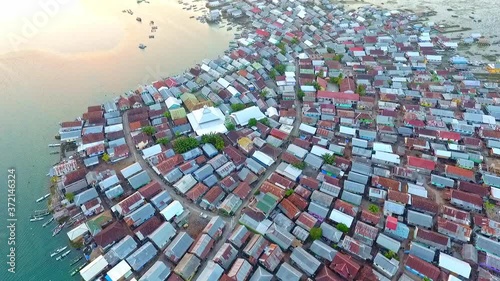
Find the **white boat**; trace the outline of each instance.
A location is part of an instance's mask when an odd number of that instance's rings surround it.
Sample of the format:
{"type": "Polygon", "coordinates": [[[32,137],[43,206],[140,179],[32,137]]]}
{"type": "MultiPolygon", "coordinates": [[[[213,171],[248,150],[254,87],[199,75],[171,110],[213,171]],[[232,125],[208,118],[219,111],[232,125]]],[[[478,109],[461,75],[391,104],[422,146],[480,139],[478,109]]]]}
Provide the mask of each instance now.
{"type": "Polygon", "coordinates": [[[67,246],[65,246],[57,249],[52,253],[51,253],[50,257],[54,257],[55,256],[66,249],[67,249],[67,246]]]}
{"type": "Polygon", "coordinates": [[[47,194],[41,197],[36,200],[37,203],[43,201],[43,200],[48,198],[50,195],[50,193],[47,194]]]}
{"type": "Polygon", "coordinates": [[[48,147],[58,147],[62,145],[60,143],[56,143],[54,144],[49,144],[48,147]]]}
{"type": "Polygon", "coordinates": [[[63,258],[67,256],[71,251],[72,250],[69,250],[65,252],[60,256],[63,258]]]}
{"type": "Polygon", "coordinates": [[[30,222],[34,222],[38,221],[43,220],[43,217],[33,217],[35,218],[31,218],[30,221],[30,222]]]}
{"type": "Polygon", "coordinates": [[[53,236],[52,234],[53,238],[55,236],[62,230],[66,223],[64,221],[64,223],[59,225],[55,227],[53,231],[53,236]]]}
{"type": "Polygon", "coordinates": [[[51,218],[46,222],[41,226],[44,227],[45,227],[49,224],[55,219],[53,217],[51,218]]]}

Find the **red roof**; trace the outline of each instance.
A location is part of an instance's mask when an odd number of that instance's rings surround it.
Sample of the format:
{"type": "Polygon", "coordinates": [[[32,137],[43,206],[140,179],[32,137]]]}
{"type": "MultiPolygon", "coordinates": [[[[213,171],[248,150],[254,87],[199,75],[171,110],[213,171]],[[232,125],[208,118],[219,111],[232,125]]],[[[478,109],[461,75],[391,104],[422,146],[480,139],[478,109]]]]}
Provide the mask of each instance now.
{"type": "Polygon", "coordinates": [[[195,186],[186,193],[186,197],[192,201],[195,202],[199,200],[203,194],[204,194],[208,191],[208,187],[205,184],[201,183],[197,183],[195,186]]]}
{"type": "Polygon", "coordinates": [[[226,154],[233,162],[236,166],[238,166],[245,162],[246,158],[246,157],[241,154],[235,147],[231,146],[227,146],[224,150],[224,154],[226,154]]]}
{"type": "Polygon", "coordinates": [[[77,170],[76,170],[65,175],[64,185],[66,186],[73,183],[85,178],[86,174],[86,170],[85,168],[81,168],[77,170]]]}
{"type": "Polygon", "coordinates": [[[414,195],[413,195],[411,200],[412,202],[412,207],[421,210],[437,214],[439,210],[439,206],[435,201],[422,197],[414,195]]]}
{"type": "Polygon", "coordinates": [[[270,33],[262,29],[257,29],[256,32],[256,34],[262,37],[269,37],[270,35],[270,33]]]}
{"type": "Polygon", "coordinates": [[[391,230],[395,230],[397,228],[397,224],[398,224],[397,218],[390,216],[388,216],[386,222],[386,228],[387,228],[391,230]]]}
{"type": "Polygon", "coordinates": [[[446,165],[445,168],[445,173],[467,178],[472,180],[476,178],[475,177],[474,171],[458,167],[449,165],[446,165]]]}
{"type": "Polygon", "coordinates": [[[161,191],[161,186],[158,182],[153,180],[153,181],[149,183],[145,186],[139,189],[139,193],[145,198],[147,199],[151,199],[153,197],[161,191]]]}
{"type": "Polygon", "coordinates": [[[271,135],[279,139],[284,140],[288,137],[288,134],[280,130],[274,128],[270,131],[270,135],[271,135]]]}
{"type": "Polygon", "coordinates": [[[260,191],[263,193],[270,193],[274,195],[280,199],[284,197],[285,191],[281,188],[273,184],[266,180],[262,185],[261,184],[260,191]]]}
{"type": "Polygon", "coordinates": [[[280,210],[290,219],[294,220],[300,214],[300,210],[287,198],[284,198],[279,205],[280,210]]]}
{"type": "Polygon", "coordinates": [[[438,132],[439,138],[446,140],[450,140],[459,141],[461,139],[461,135],[459,133],[447,131],[440,131],[438,132]]]}
{"type": "Polygon", "coordinates": [[[291,188],[294,186],[294,182],[276,173],[272,173],[268,180],[269,181],[279,186],[282,186],[286,189],[291,188]]]}
{"type": "Polygon", "coordinates": [[[380,218],[381,218],[380,214],[374,214],[367,210],[362,210],[360,218],[362,221],[376,225],[380,222],[380,218]]]}
{"type": "Polygon", "coordinates": [[[336,274],[336,273],[331,270],[325,265],[323,266],[322,266],[315,278],[316,281],[342,281],[343,279],[336,274]]]}
{"type": "Polygon", "coordinates": [[[417,257],[410,254],[407,258],[405,264],[405,265],[422,274],[433,280],[438,280],[439,276],[441,272],[439,268],[417,257]]]}
{"type": "MultiPolygon", "coordinates": [[[[353,79],[351,78],[344,78],[340,84],[339,89],[340,87],[340,92],[345,92],[350,91],[354,92],[356,89],[355,83],[353,79]]],[[[358,96],[357,100],[359,100],[359,95],[355,94],[358,96]]]]}
{"type": "Polygon", "coordinates": [[[160,174],[165,175],[178,165],[182,163],[184,160],[182,156],[178,154],[177,154],[172,157],[167,159],[167,160],[160,163],[155,167],[159,170],[160,174]]]}
{"type": "Polygon", "coordinates": [[[127,233],[127,229],[122,223],[118,222],[114,222],[103,230],[95,235],[94,238],[95,243],[99,246],[104,248],[122,239],[127,233]]]}
{"type": "Polygon", "coordinates": [[[318,99],[322,98],[327,99],[344,100],[355,101],[359,101],[359,99],[360,99],[358,94],[352,94],[340,92],[322,91],[318,91],[317,93],[317,97],[318,99]]]}
{"type": "Polygon", "coordinates": [[[158,217],[154,216],[142,224],[137,228],[134,231],[135,235],[141,240],[142,240],[149,235],[155,231],[163,222],[158,217]]]}
{"type": "Polygon", "coordinates": [[[408,156],[407,158],[407,162],[409,166],[411,166],[419,168],[426,169],[431,171],[435,169],[436,165],[436,164],[434,161],[426,159],[416,157],[412,156],[408,156]]]}
{"type": "Polygon", "coordinates": [[[479,207],[482,207],[483,203],[483,201],[482,197],[476,194],[461,191],[457,190],[451,190],[451,198],[467,202],[479,207]]]}
{"type": "Polygon", "coordinates": [[[448,236],[429,230],[421,228],[417,228],[416,232],[415,237],[416,238],[423,240],[432,242],[443,246],[447,246],[449,242],[450,238],[448,236]]]}
{"type": "Polygon", "coordinates": [[[300,222],[306,230],[310,230],[311,228],[315,226],[318,221],[315,217],[310,214],[306,212],[302,212],[299,216],[296,221],[296,223],[298,223],[300,222]]]}
{"type": "Polygon", "coordinates": [[[357,263],[348,255],[338,252],[329,266],[329,268],[333,270],[340,275],[348,280],[354,280],[356,277],[361,267],[358,263],[357,263]]]}
{"type": "Polygon", "coordinates": [[[204,196],[203,199],[211,204],[214,203],[214,202],[223,192],[222,188],[218,186],[215,186],[211,188],[210,189],[204,196]]]}
{"type": "Polygon", "coordinates": [[[486,196],[490,194],[490,188],[487,186],[472,183],[463,181],[459,181],[458,185],[458,189],[462,191],[477,194],[482,197],[486,196]]]}
{"type": "Polygon", "coordinates": [[[234,194],[240,198],[242,199],[246,199],[252,190],[250,186],[247,182],[242,182],[234,189],[233,194],[234,194]]]}
{"type": "Polygon", "coordinates": [[[306,176],[302,176],[300,179],[300,184],[306,187],[308,187],[315,190],[319,188],[320,182],[314,178],[306,176]]]}
{"type": "Polygon", "coordinates": [[[118,203],[122,211],[122,215],[128,214],[131,211],[133,211],[129,208],[132,206],[143,199],[142,195],[138,192],[136,192],[129,196],[125,199],[118,203]]]}
{"type": "Polygon", "coordinates": [[[292,195],[287,198],[287,199],[295,205],[300,211],[304,211],[307,207],[309,203],[309,201],[308,201],[300,196],[300,195],[293,193],[292,195]]]}

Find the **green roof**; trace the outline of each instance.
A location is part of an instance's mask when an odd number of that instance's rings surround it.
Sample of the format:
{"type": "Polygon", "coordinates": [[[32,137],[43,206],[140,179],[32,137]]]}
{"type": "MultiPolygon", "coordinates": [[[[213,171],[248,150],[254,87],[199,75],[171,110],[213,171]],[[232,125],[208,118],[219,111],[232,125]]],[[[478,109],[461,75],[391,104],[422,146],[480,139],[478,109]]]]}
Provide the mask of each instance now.
{"type": "Polygon", "coordinates": [[[252,65],[253,68],[257,70],[261,69],[262,68],[264,67],[258,62],[254,62],[252,65]]]}
{"type": "Polygon", "coordinates": [[[266,214],[275,208],[278,200],[278,198],[272,194],[268,193],[266,193],[259,201],[256,206],[256,208],[257,208],[266,214]]]}

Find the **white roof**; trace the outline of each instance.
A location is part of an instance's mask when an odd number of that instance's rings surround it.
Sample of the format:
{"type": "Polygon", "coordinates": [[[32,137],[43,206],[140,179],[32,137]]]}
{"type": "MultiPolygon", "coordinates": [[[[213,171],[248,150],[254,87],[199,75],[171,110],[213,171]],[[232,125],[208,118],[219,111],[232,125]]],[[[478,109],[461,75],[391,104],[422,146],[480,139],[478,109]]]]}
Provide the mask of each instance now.
{"type": "Polygon", "coordinates": [[[302,123],[301,123],[299,127],[299,130],[301,130],[310,134],[314,135],[316,132],[316,128],[312,126],[302,123]]]}
{"type": "Polygon", "coordinates": [[[258,160],[262,163],[268,166],[270,166],[275,162],[273,158],[272,158],[266,154],[260,151],[255,151],[253,155],[251,156],[258,160]]]}
{"type": "Polygon", "coordinates": [[[376,151],[380,151],[389,153],[393,153],[393,149],[391,145],[389,144],[378,142],[374,142],[373,145],[373,150],[376,151]]]}
{"type": "Polygon", "coordinates": [[[145,159],[158,154],[161,153],[162,150],[160,144],[158,144],[151,147],[147,148],[146,148],[142,150],[143,156],[144,160],[145,159]]]}
{"type": "Polygon", "coordinates": [[[500,199],[500,189],[493,187],[491,187],[491,193],[492,197],[496,199],[500,199]]]}
{"type": "Polygon", "coordinates": [[[121,170],[122,175],[126,178],[126,179],[139,172],[143,169],[142,168],[140,164],[136,162],[136,163],[133,164],[121,170]]]}
{"type": "Polygon", "coordinates": [[[284,170],[285,173],[291,175],[293,177],[297,178],[301,175],[302,171],[302,170],[299,169],[290,164],[288,164],[286,168],[284,170]]]}
{"type": "Polygon", "coordinates": [[[273,107],[269,107],[268,109],[267,107],[266,114],[268,117],[279,116],[278,110],[277,109],[273,107]]]}
{"type": "Polygon", "coordinates": [[[170,220],[175,216],[177,216],[183,213],[184,211],[184,209],[182,205],[179,201],[176,200],[171,203],[161,211],[160,212],[168,222],[170,220]]]}
{"type": "Polygon", "coordinates": [[[428,193],[424,186],[408,183],[408,193],[414,195],[415,195],[426,198],[428,197],[428,193]]]}
{"type": "Polygon", "coordinates": [[[173,106],[175,105],[180,106],[182,103],[182,101],[173,97],[168,97],[165,101],[165,103],[168,109],[169,109],[173,106]]]}
{"type": "Polygon", "coordinates": [[[315,155],[321,157],[326,154],[334,154],[333,151],[331,151],[322,147],[318,146],[319,145],[314,145],[311,150],[310,152],[315,155]]]}
{"type": "Polygon", "coordinates": [[[439,259],[439,266],[445,269],[462,276],[469,279],[471,271],[471,267],[468,263],[451,256],[440,252],[439,259]]]}
{"type": "Polygon", "coordinates": [[[352,128],[344,126],[340,126],[340,133],[346,134],[354,136],[356,135],[356,129],[354,128],[352,128]]]}
{"type": "Polygon", "coordinates": [[[260,120],[266,117],[260,110],[257,106],[253,106],[239,111],[231,113],[231,115],[237,124],[238,125],[243,126],[247,125],[249,120],[253,118],[257,119],[255,120],[260,120]]]}
{"type": "Polygon", "coordinates": [[[125,260],[123,260],[120,262],[110,270],[107,272],[107,276],[106,280],[115,281],[121,280],[127,273],[131,271],[131,267],[129,265],[125,260]]]}
{"type": "Polygon", "coordinates": [[[354,218],[342,212],[335,209],[333,209],[329,217],[330,219],[331,220],[338,223],[342,223],[349,227],[351,227],[354,218]]]}
{"type": "Polygon", "coordinates": [[[218,83],[225,88],[226,88],[231,85],[230,84],[227,80],[223,78],[219,78],[217,81],[217,83],[218,83]]]}
{"type": "Polygon", "coordinates": [[[72,241],[80,237],[90,230],[89,229],[85,223],[83,223],[68,231],[67,234],[68,238],[72,241]]]}
{"type": "Polygon", "coordinates": [[[384,161],[390,162],[396,164],[400,164],[400,156],[392,153],[383,152],[379,151],[376,151],[374,155],[373,154],[372,159],[378,159],[384,161]]]}
{"type": "Polygon", "coordinates": [[[80,270],[80,274],[85,281],[90,281],[100,273],[108,266],[108,263],[105,258],[101,255],[94,260],[86,266],[80,270]]]}
{"type": "Polygon", "coordinates": [[[227,129],[225,125],[225,117],[221,110],[217,108],[205,106],[205,107],[196,110],[186,115],[193,129],[199,136],[208,134],[213,133],[226,133],[227,129]]]}

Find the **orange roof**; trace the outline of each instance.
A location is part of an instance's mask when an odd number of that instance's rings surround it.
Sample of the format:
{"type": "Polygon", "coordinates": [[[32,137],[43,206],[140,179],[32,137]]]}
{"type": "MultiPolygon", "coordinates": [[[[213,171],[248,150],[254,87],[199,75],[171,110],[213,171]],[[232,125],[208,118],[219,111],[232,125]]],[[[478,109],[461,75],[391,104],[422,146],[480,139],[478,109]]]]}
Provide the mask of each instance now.
{"type": "Polygon", "coordinates": [[[463,177],[469,178],[470,179],[474,179],[475,176],[473,171],[471,170],[466,169],[454,166],[448,165],[447,166],[446,164],[445,169],[446,174],[450,174],[457,175],[463,177]]]}

